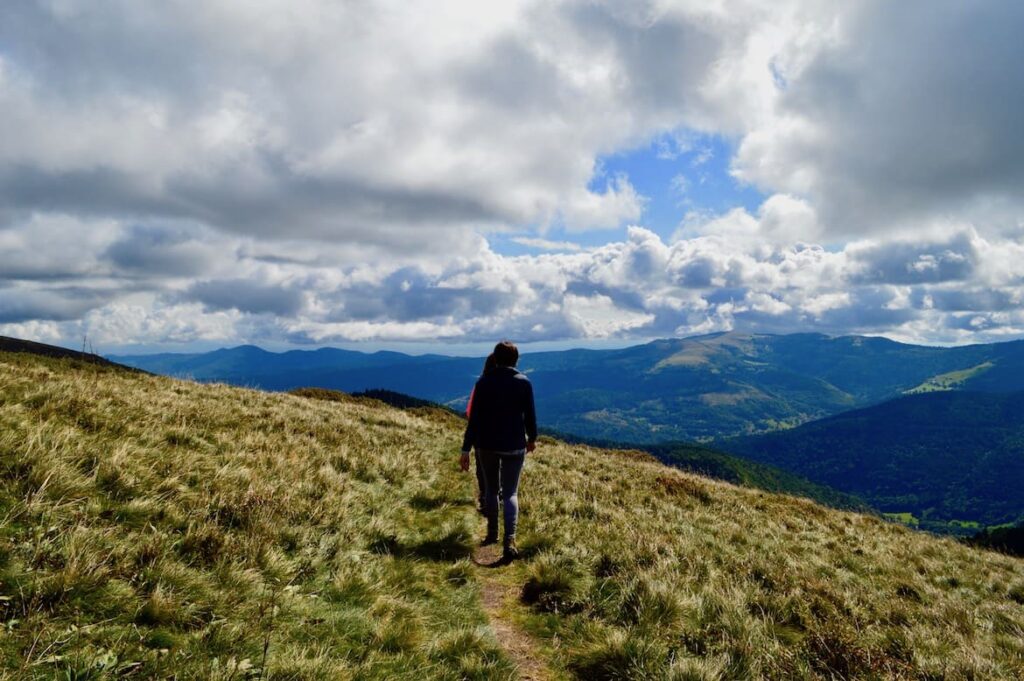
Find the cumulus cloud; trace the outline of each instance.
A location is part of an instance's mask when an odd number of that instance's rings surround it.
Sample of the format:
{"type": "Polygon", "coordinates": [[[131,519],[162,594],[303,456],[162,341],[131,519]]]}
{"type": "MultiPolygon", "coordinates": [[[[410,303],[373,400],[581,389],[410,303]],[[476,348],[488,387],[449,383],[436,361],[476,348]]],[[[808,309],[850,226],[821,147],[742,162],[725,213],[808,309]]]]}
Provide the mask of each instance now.
{"type": "Polygon", "coordinates": [[[907,242],[888,242],[880,244],[853,245],[850,249],[851,255],[859,270],[852,278],[856,283],[880,283],[913,284],[966,280],[972,275],[978,256],[973,244],[976,235],[962,233],[949,240],[937,243],[907,242]]]}
{"type": "Polygon", "coordinates": [[[755,240],[765,243],[791,243],[816,240],[823,234],[815,209],[806,201],[787,194],[775,194],[768,197],[753,215],[740,206],[722,214],[710,214],[694,211],[687,213],[673,237],[677,239],[698,234],[708,235],[712,234],[748,241],[755,240]]]}
{"type": "Polygon", "coordinates": [[[813,239],[822,231],[847,236],[925,222],[951,213],[1001,229],[1019,225],[1024,149],[1017,125],[1024,91],[1021,44],[1014,30],[1024,17],[1020,3],[904,2],[896,9],[877,1],[838,5],[805,0],[731,3],[530,1],[483,5],[463,2],[398,3],[270,2],[159,2],[5,2],[0,10],[0,127],[19,132],[0,143],[0,195],[6,211],[64,212],[82,216],[189,220],[244,234],[358,241],[404,252],[443,251],[468,229],[499,229],[508,224],[588,230],[641,221],[644,199],[625,175],[593,183],[599,155],[660,138],[667,159],[689,145],[687,129],[729,135],[740,141],[734,172],[780,199],[766,206],[765,237],[813,239]]]}
{"type": "MultiPolygon", "coordinates": [[[[174,267],[142,280],[134,268],[108,271],[78,286],[33,279],[10,281],[0,292],[0,332],[25,333],[26,324],[48,322],[32,332],[72,340],[86,336],[101,344],[239,341],[302,344],[365,341],[479,341],[508,336],[523,342],[575,339],[638,339],[736,329],[767,332],[810,330],[832,333],[883,333],[906,340],[948,342],[1001,338],[1024,331],[1020,306],[1024,293],[1020,278],[993,279],[988,272],[1000,266],[1001,243],[967,229],[935,242],[856,241],[839,250],[802,242],[776,245],[715,230],[669,242],[643,227],[631,227],[624,240],[576,251],[503,257],[481,240],[470,255],[413,263],[367,263],[285,257],[271,262],[243,246],[242,236],[231,242],[216,234],[192,234],[188,241],[214,240],[228,254],[218,266],[221,277],[197,280],[179,276],[174,267]],[[138,287],[128,293],[112,282],[119,276],[133,278],[138,287]]],[[[97,243],[98,256],[82,255],[99,263],[110,247],[97,243]]],[[[134,227],[124,227],[111,242],[135,235],[134,227]]],[[[736,215],[719,220],[745,222],[736,215]]]]}

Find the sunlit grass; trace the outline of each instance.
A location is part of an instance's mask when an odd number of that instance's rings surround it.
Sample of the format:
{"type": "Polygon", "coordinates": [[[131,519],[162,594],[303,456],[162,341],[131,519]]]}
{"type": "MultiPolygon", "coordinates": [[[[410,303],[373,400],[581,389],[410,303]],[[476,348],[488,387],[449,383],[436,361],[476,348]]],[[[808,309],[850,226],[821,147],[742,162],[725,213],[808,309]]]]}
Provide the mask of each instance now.
{"type": "Polygon", "coordinates": [[[475,527],[462,480],[450,464],[458,433],[449,426],[358,399],[342,404],[150,377],[27,357],[0,355],[0,534],[0,570],[3,668],[19,677],[102,678],[130,673],[136,678],[415,678],[509,678],[513,671],[486,628],[471,578],[456,568],[469,552],[475,527]]]}
{"type": "Polygon", "coordinates": [[[902,528],[873,517],[827,509],[807,501],[760,492],[667,470],[661,465],[588,448],[544,443],[529,464],[521,489],[523,543],[540,542],[546,547],[524,568],[522,599],[531,605],[537,631],[553,637],[561,663],[584,678],[773,679],[862,678],[981,679],[1024,678],[1024,610],[1016,600],[1024,575],[1024,562],[902,528]],[[550,612],[559,612],[558,625],[552,629],[550,612]]]}
{"type": "MultiPolygon", "coordinates": [[[[471,478],[455,471],[461,421],[449,414],[427,409],[399,411],[365,399],[301,397],[190,383],[59,361],[0,353],[0,678],[61,678],[492,679],[513,678],[515,671],[489,629],[479,601],[480,572],[467,559],[481,527],[472,507],[471,478]]],[[[1024,563],[921,534],[882,521],[680,473],[644,457],[544,441],[528,461],[520,494],[522,561],[490,574],[522,597],[519,611],[507,614],[539,639],[537,649],[556,673],[594,679],[830,679],[834,678],[1005,679],[1024,677],[1024,563]]]]}

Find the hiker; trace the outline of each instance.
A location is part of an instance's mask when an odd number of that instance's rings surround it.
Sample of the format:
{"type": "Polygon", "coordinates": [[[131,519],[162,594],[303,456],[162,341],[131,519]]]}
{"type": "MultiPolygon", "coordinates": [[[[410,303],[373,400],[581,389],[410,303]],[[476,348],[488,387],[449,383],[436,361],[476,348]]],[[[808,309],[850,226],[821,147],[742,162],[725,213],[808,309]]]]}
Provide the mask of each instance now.
{"type": "Polygon", "coordinates": [[[519,354],[515,345],[507,340],[496,345],[493,353],[495,368],[485,373],[477,382],[473,390],[472,404],[463,442],[460,464],[463,471],[468,471],[470,449],[475,447],[478,456],[483,463],[487,530],[483,545],[495,544],[498,538],[498,489],[503,493],[504,527],[503,560],[509,561],[519,556],[515,540],[518,515],[518,485],[527,452],[534,452],[537,435],[537,429],[532,386],[525,375],[516,370],[519,354]]]}
{"type": "MultiPolygon", "coordinates": [[[[475,471],[478,487],[478,510],[482,515],[486,515],[485,498],[485,481],[483,465],[479,448],[474,448],[474,461],[475,471]]],[[[493,352],[486,358],[483,370],[480,377],[484,376],[496,366],[493,352]]],[[[475,388],[475,384],[468,401],[466,411],[466,416],[467,420],[471,417],[475,388]]]]}

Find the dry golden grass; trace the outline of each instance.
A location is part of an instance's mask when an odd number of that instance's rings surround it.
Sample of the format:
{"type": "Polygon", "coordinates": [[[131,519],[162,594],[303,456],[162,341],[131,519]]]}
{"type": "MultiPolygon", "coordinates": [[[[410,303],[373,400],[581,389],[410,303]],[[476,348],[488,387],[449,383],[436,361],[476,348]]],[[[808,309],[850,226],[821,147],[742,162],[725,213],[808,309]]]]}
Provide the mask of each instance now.
{"type": "Polygon", "coordinates": [[[665,469],[657,463],[625,459],[601,450],[547,444],[531,462],[522,485],[521,503],[527,511],[520,544],[537,555],[523,568],[526,598],[534,604],[533,629],[552,638],[562,665],[585,678],[774,679],[889,678],[924,679],[1024,679],[1024,608],[1014,597],[1014,588],[1024,582],[1024,561],[974,550],[954,541],[917,533],[872,517],[827,509],[808,501],[741,488],[665,469]]]}
{"type": "MultiPolygon", "coordinates": [[[[390,678],[513,679],[515,672],[487,625],[479,600],[479,573],[467,560],[479,524],[472,507],[471,479],[455,471],[461,423],[447,414],[426,410],[403,412],[369,401],[331,401],[176,381],[56,360],[0,353],[0,678],[390,678]]],[[[523,559],[497,576],[521,592],[527,607],[517,622],[535,635],[551,669],[583,678],[716,679],[1014,679],[1024,675],[1024,563],[913,532],[870,518],[686,475],[646,459],[545,440],[528,461],[521,490],[523,559]]]]}
{"type": "Polygon", "coordinates": [[[15,678],[258,678],[510,678],[514,672],[489,634],[472,585],[459,575],[459,563],[471,550],[472,517],[461,479],[443,457],[457,446],[457,433],[449,426],[368,402],[336,403],[177,381],[24,356],[0,355],[0,589],[0,614],[5,624],[0,668],[15,678]]]}

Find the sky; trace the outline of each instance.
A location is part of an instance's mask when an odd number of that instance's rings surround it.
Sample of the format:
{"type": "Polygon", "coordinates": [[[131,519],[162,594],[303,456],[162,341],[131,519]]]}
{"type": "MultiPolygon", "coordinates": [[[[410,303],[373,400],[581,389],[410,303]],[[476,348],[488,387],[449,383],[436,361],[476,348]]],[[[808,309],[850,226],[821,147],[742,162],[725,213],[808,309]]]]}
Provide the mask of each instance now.
{"type": "Polygon", "coordinates": [[[0,334],[105,352],[192,351],[248,343],[275,349],[328,346],[474,353],[506,337],[532,348],[623,346],[655,338],[726,331],[881,335],[912,343],[959,344],[1024,338],[1024,41],[1024,2],[771,0],[478,2],[361,0],[164,0],[5,0],[0,12],[0,334]]]}

